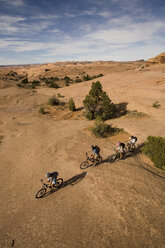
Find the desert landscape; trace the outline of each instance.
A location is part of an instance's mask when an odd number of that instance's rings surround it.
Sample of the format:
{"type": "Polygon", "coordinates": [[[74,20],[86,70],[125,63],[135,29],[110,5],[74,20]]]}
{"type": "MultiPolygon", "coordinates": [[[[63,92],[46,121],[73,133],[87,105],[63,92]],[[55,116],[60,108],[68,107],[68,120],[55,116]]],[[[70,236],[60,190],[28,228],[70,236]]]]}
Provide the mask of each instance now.
{"type": "Polygon", "coordinates": [[[0,67],[0,139],[1,199],[1,216],[0,247],[5,248],[11,247],[26,248],[36,247],[43,248],[51,247],[62,248],[146,248],[165,248],[165,172],[153,166],[152,162],[139,151],[131,154],[124,159],[111,164],[107,159],[113,153],[113,149],[119,141],[126,142],[131,134],[138,137],[137,145],[141,146],[149,135],[165,137],[165,52],[153,58],[146,61],[142,60],[131,62],[98,61],[94,62],[64,62],[44,64],[5,66],[0,67]],[[95,122],[87,120],[84,115],[83,100],[90,90],[92,82],[99,81],[114,104],[126,113],[105,122],[122,129],[125,131],[106,138],[96,138],[88,129],[95,122]],[[63,187],[56,191],[40,199],[35,198],[36,193],[41,187],[40,179],[48,172],[58,171],[64,182],[63,187]],[[85,160],[85,154],[92,144],[97,145],[101,148],[101,154],[104,161],[99,165],[90,167],[85,170],[80,170],[80,163],[85,160]],[[68,102],[70,98],[74,99],[77,110],[73,113],[66,107],[57,108],[47,104],[48,100],[55,95],[63,102],[68,102]],[[32,80],[39,81],[40,85],[22,87],[21,83],[26,77],[30,83],[32,80]],[[50,87],[50,81],[56,78],[57,87],[50,87]],[[38,112],[42,106],[47,113],[43,114],[38,112]],[[152,107],[155,102],[159,104],[159,108],[152,107]]]}

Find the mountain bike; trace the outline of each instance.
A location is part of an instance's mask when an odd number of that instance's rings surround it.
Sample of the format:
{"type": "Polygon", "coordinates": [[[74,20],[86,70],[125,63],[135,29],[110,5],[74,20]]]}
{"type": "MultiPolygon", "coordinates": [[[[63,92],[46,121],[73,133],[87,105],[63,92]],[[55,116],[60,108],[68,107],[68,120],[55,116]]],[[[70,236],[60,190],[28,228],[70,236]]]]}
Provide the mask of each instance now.
{"type": "Polygon", "coordinates": [[[135,144],[133,144],[127,143],[125,147],[125,151],[128,152],[133,152],[134,151],[136,147],[135,144]]]}
{"type": "Polygon", "coordinates": [[[51,186],[50,185],[49,183],[44,183],[42,178],[41,180],[42,188],[37,192],[35,197],[38,199],[38,198],[42,198],[48,191],[53,192],[51,191],[56,191],[57,189],[57,188],[61,187],[63,183],[63,179],[62,178],[58,178],[56,181],[55,185],[51,186]]]}
{"type": "MultiPolygon", "coordinates": [[[[109,162],[112,163],[116,161],[117,160],[123,159],[123,156],[121,159],[120,154],[121,153],[114,148],[115,154],[111,155],[109,158],[109,162]]],[[[124,154],[125,154],[125,153],[124,152],[124,154]]]]}
{"type": "Polygon", "coordinates": [[[83,169],[85,169],[89,167],[89,166],[96,165],[100,164],[103,160],[103,158],[99,155],[96,160],[94,158],[90,158],[86,152],[86,161],[85,161],[80,164],[80,168],[83,169]]]}

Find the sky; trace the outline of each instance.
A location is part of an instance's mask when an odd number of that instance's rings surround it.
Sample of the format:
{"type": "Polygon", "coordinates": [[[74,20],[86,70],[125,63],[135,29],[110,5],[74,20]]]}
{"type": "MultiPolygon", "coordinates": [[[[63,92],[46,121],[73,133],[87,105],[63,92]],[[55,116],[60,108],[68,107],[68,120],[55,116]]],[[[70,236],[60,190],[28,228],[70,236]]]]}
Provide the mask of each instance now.
{"type": "Polygon", "coordinates": [[[63,61],[96,61],[100,60],[105,61],[130,61],[142,59],[148,59],[157,55],[165,50],[165,0],[34,0],[0,0],[0,65],[24,64],[39,63],[47,63],[63,61]]]}

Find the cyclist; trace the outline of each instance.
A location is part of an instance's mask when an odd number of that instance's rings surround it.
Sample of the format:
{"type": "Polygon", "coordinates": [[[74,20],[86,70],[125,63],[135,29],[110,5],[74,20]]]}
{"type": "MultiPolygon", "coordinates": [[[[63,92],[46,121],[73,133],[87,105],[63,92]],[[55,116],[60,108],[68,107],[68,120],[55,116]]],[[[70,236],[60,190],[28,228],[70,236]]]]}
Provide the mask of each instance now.
{"type": "Polygon", "coordinates": [[[58,172],[54,171],[56,172],[49,173],[51,172],[46,173],[45,177],[46,177],[48,182],[50,183],[49,186],[52,187],[56,184],[56,181],[58,176],[58,172]]]}
{"type": "Polygon", "coordinates": [[[129,142],[131,146],[131,148],[135,148],[135,144],[137,141],[137,137],[133,136],[130,136],[129,139],[130,141],[129,142]]]}
{"type": "Polygon", "coordinates": [[[118,142],[117,145],[118,146],[117,149],[119,151],[120,155],[120,159],[122,159],[124,157],[125,153],[125,144],[121,142],[118,142]]]}
{"type": "Polygon", "coordinates": [[[100,148],[98,146],[94,146],[93,145],[91,146],[92,154],[91,156],[94,160],[95,162],[100,156],[100,148]]]}

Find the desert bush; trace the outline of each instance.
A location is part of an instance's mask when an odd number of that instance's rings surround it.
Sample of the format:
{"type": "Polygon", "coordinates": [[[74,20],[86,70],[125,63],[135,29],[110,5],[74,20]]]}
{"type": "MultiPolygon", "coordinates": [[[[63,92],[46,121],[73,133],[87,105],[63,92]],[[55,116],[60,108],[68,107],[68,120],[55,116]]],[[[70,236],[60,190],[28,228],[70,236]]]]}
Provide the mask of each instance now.
{"type": "Polygon", "coordinates": [[[95,121],[95,123],[93,127],[91,127],[91,132],[97,137],[105,138],[106,137],[111,133],[111,126],[107,124],[102,121],[95,121]]]}
{"type": "Polygon", "coordinates": [[[78,78],[76,78],[75,83],[79,83],[82,82],[82,79],[78,78]]]}
{"type": "Polygon", "coordinates": [[[89,120],[93,120],[93,114],[90,112],[86,112],[85,115],[85,117],[89,120]]]}
{"type": "Polygon", "coordinates": [[[26,85],[25,88],[28,89],[35,89],[36,88],[35,85],[31,84],[33,85],[26,85]]]}
{"type": "Polygon", "coordinates": [[[100,117],[96,119],[95,122],[94,126],[91,127],[91,132],[97,137],[105,138],[106,137],[117,134],[117,133],[125,131],[121,128],[113,127],[111,125],[107,124],[102,120],[101,121],[100,117]]]}
{"type": "Polygon", "coordinates": [[[74,98],[71,98],[68,103],[69,105],[69,110],[71,111],[75,111],[76,110],[75,103],[73,99],[74,98]]]}
{"type": "Polygon", "coordinates": [[[37,111],[39,112],[37,113],[44,114],[46,113],[43,107],[39,107],[41,108],[37,111]]]}
{"type": "Polygon", "coordinates": [[[59,86],[55,83],[51,82],[49,85],[49,88],[59,88],[59,86]]]}
{"type": "Polygon", "coordinates": [[[23,84],[28,84],[29,83],[28,78],[24,78],[21,82],[23,84]]]}
{"type": "Polygon", "coordinates": [[[91,89],[86,97],[83,102],[86,112],[85,116],[89,119],[91,120],[94,119],[99,116],[104,120],[105,120],[109,119],[113,117],[115,111],[115,107],[106,93],[102,90],[102,86],[100,82],[98,80],[95,84],[93,81],[91,89]]]}
{"type": "Polygon", "coordinates": [[[59,78],[57,77],[50,77],[51,80],[55,81],[59,81],[59,78]]]}
{"type": "Polygon", "coordinates": [[[48,105],[55,106],[60,105],[60,101],[54,94],[54,96],[48,99],[48,105]]]}
{"type": "Polygon", "coordinates": [[[126,111],[127,117],[134,118],[140,118],[149,116],[150,115],[146,115],[148,114],[141,112],[136,111],[138,110],[128,110],[126,111]]]}
{"type": "Polygon", "coordinates": [[[69,86],[70,82],[73,81],[70,77],[66,76],[63,78],[60,79],[65,81],[65,86],[69,86]]]}
{"type": "Polygon", "coordinates": [[[19,84],[15,84],[20,88],[24,88],[24,85],[20,84],[22,83],[17,83],[19,84]]]}
{"type": "Polygon", "coordinates": [[[83,76],[83,80],[86,81],[88,81],[96,78],[101,77],[104,75],[100,73],[100,74],[92,76],[87,75],[89,74],[83,76]]]}
{"type": "Polygon", "coordinates": [[[35,86],[39,86],[40,85],[40,81],[36,80],[34,80],[30,83],[35,86]]]}
{"type": "Polygon", "coordinates": [[[57,93],[57,97],[59,97],[63,98],[64,96],[59,93],[57,93]]]}
{"type": "Polygon", "coordinates": [[[65,86],[69,86],[69,80],[65,80],[65,86]]]}
{"type": "Polygon", "coordinates": [[[155,101],[152,106],[152,107],[157,108],[159,108],[161,106],[158,101],[155,101]]]}
{"type": "Polygon", "coordinates": [[[84,75],[83,78],[84,81],[88,81],[92,79],[88,74],[86,75],[84,75]]]}
{"type": "Polygon", "coordinates": [[[148,135],[147,140],[144,144],[144,146],[142,150],[144,154],[148,156],[155,165],[157,167],[161,169],[165,170],[165,138],[158,136],[160,137],[153,136],[149,136],[148,135]]]}

